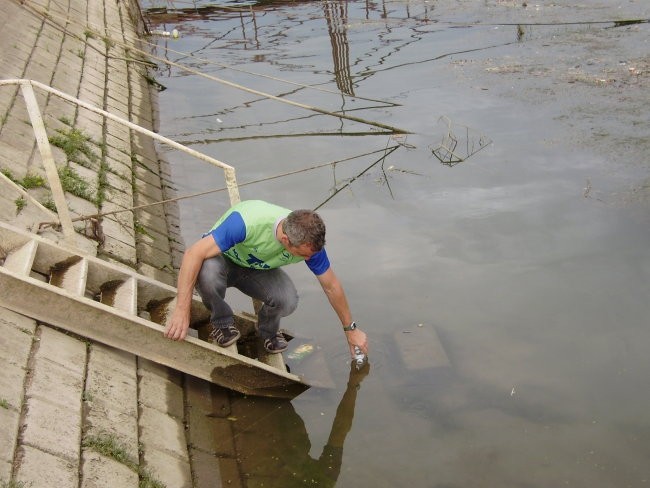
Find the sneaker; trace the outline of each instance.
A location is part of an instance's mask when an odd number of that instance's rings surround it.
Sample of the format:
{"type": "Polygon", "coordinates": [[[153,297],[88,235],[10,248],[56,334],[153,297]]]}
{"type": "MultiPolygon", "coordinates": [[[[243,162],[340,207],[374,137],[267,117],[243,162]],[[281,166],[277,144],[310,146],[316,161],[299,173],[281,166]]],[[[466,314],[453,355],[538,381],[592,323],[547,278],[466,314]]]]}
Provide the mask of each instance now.
{"type": "Polygon", "coordinates": [[[271,338],[264,341],[264,347],[266,351],[273,354],[280,353],[284,351],[288,348],[288,344],[286,340],[282,334],[278,333],[276,336],[271,338]]]}
{"type": "Polygon", "coordinates": [[[237,328],[233,325],[228,325],[230,326],[220,328],[213,326],[212,330],[209,336],[211,342],[216,342],[219,346],[223,347],[227,347],[235,343],[239,338],[241,334],[237,328]]]}

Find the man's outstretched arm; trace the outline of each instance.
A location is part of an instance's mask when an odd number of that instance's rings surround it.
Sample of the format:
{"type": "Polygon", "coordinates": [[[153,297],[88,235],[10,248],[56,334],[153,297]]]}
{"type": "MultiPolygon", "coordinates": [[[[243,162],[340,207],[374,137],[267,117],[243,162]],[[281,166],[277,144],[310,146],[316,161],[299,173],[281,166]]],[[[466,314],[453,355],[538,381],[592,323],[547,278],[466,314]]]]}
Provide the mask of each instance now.
{"type": "Polygon", "coordinates": [[[187,249],[183,257],[179,274],[177,285],[177,302],[170,321],[164,332],[165,337],[175,340],[182,340],[186,337],[190,322],[190,315],[193,292],[198,275],[204,260],[216,256],[221,252],[212,235],[208,235],[197,242],[187,249]]]}
{"type": "MultiPolygon", "coordinates": [[[[330,266],[327,271],[317,277],[331,305],[337,314],[343,326],[345,327],[350,325],[352,321],[352,317],[344,290],[340,282],[330,266]]],[[[349,347],[351,356],[354,356],[354,346],[358,346],[366,354],[368,354],[367,336],[363,331],[358,328],[351,331],[345,332],[349,347]]]]}

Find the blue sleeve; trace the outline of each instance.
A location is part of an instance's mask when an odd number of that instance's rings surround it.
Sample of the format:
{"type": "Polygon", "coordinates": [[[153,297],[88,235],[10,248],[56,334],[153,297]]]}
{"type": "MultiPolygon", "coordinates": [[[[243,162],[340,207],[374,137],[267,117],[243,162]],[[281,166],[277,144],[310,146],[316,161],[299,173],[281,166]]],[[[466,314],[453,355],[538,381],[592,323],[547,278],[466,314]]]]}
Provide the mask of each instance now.
{"type": "Polygon", "coordinates": [[[221,224],[210,232],[210,233],[222,252],[225,252],[236,244],[245,240],[246,234],[246,226],[239,212],[232,212],[221,224]]]}
{"type": "Polygon", "coordinates": [[[330,263],[324,247],[323,249],[313,255],[307,260],[305,262],[311,271],[317,276],[318,276],[324,273],[330,268],[330,263]]]}

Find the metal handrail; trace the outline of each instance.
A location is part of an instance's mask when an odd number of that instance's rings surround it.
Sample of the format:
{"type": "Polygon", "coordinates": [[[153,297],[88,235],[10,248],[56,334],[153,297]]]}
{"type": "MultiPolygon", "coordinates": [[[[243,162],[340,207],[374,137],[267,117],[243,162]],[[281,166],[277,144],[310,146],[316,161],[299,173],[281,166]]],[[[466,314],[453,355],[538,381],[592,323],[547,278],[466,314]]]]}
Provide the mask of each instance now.
{"type": "Polygon", "coordinates": [[[124,119],[37,81],[26,79],[5,79],[0,81],[0,86],[19,85],[26,105],[48,181],[50,186],[65,239],[68,244],[75,247],[75,233],[70,214],[60,180],[41,113],[34,93],[33,86],[41,89],[65,100],[126,126],[135,131],[148,136],[162,143],[223,169],[231,204],[239,202],[240,198],[234,167],[176,142],[124,119]]]}

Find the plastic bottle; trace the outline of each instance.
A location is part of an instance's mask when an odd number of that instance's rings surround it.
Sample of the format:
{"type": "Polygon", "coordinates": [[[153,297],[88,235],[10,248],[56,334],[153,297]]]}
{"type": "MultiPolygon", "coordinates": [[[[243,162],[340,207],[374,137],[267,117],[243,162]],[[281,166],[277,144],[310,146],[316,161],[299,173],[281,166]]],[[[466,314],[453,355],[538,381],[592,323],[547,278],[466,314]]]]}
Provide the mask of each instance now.
{"type": "Polygon", "coordinates": [[[364,364],[366,360],[366,356],[363,352],[358,346],[354,346],[354,355],[353,360],[358,368],[360,368],[364,364]]]}

